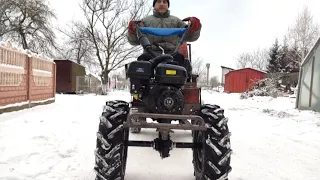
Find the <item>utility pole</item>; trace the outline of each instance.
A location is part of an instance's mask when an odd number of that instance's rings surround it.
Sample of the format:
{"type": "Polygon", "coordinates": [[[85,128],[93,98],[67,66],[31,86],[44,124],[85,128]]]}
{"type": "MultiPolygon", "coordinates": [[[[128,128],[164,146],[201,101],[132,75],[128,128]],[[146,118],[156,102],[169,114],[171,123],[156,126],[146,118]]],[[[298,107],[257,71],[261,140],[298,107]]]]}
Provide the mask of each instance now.
{"type": "Polygon", "coordinates": [[[208,63],[206,64],[207,70],[207,86],[209,86],[209,73],[210,63],[208,63]]]}

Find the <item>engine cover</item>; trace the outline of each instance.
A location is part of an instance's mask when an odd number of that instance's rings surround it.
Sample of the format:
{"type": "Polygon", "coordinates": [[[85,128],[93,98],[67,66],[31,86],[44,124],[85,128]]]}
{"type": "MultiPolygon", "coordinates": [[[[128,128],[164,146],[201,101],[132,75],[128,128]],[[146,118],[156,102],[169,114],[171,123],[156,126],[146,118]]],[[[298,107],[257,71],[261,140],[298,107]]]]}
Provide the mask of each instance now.
{"type": "Polygon", "coordinates": [[[143,101],[146,105],[153,113],[170,114],[181,114],[183,110],[184,104],[184,97],[181,90],[175,87],[171,86],[167,86],[151,85],[148,94],[146,95],[142,98],[143,101]]]}

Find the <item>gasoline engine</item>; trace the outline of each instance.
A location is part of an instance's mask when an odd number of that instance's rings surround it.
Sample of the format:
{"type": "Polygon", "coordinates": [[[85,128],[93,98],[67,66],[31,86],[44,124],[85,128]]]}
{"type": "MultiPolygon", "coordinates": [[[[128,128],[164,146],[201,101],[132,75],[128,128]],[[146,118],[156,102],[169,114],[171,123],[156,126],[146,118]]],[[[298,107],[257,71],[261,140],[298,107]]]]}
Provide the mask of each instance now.
{"type": "Polygon", "coordinates": [[[185,68],[178,65],[171,55],[162,55],[148,61],[137,61],[130,63],[129,67],[127,67],[127,77],[130,78],[130,91],[134,98],[143,102],[148,109],[151,113],[172,114],[181,114],[184,106],[184,98],[181,87],[186,84],[187,76],[187,72],[185,68]]]}

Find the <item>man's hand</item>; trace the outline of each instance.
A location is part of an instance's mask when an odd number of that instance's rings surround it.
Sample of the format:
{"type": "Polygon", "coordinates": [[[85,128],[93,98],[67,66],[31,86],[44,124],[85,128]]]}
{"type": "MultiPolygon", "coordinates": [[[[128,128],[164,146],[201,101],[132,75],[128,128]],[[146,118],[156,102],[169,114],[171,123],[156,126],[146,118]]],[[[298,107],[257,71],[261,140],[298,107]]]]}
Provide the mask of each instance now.
{"type": "Polygon", "coordinates": [[[132,34],[136,34],[136,23],[139,22],[139,26],[142,26],[143,25],[141,21],[138,21],[132,20],[129,22],[128,29],[129,33],[132,34]]]}
{"type": "Polygon", "coordinates": [[[200,20],[198,18],[194,17],[188,17],[182,20],[183,21],[190,21],[191,23],[190,27],[189,32],[194,32],[199,30],[201,26],[200,20]]]}

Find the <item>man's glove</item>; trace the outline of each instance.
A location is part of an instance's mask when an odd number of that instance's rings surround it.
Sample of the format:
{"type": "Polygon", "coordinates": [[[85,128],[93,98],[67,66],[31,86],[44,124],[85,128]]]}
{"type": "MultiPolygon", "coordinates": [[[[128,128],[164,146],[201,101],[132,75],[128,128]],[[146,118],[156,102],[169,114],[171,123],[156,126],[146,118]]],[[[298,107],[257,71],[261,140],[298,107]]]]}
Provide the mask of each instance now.
{"type": "Polygon", "coordinates": [[[189,32],[194,32],[199,30],[201,26],[200,20],[198,18],[194,17],[188,17],[182,20],[183,21],[190,21],[191,23],[190,27],[189,32]]]}
{"type": "Polygon", "coordinates": [[[139,26],[141,27],[143,25],[141,21],[136,21],[132,20],[129,22],[128,29],[129,33],[132,34],[136,34],[136,23],[139,22],[139,26]]]}

